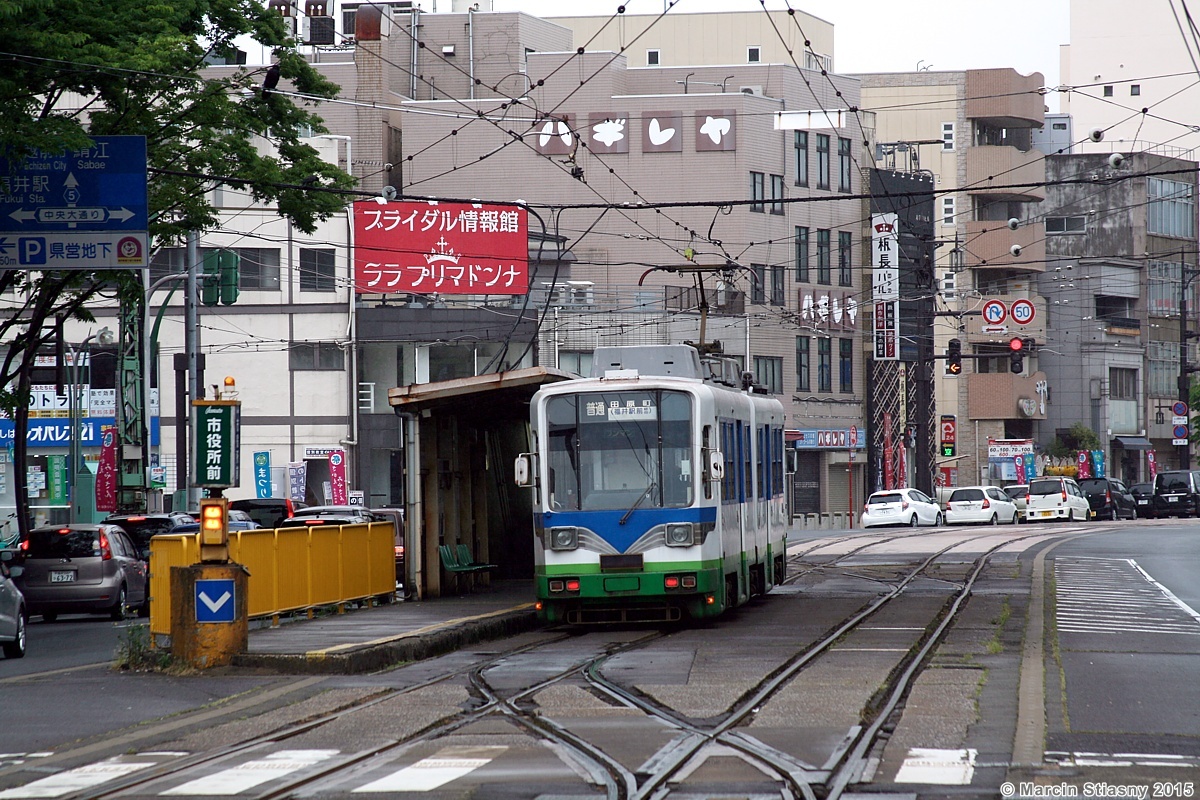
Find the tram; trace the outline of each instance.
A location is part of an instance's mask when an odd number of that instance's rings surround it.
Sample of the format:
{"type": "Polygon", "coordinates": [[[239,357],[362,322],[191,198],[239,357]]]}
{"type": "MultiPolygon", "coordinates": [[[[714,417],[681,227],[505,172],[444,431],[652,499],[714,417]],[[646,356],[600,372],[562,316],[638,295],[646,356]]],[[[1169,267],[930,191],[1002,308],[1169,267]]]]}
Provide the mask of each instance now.
{"type": "Polygon", "coordinates": [[[784,578],[787,520],[784,467],[784,409],[780,402],[756,389],[732,359],[702,359],[692,345],[597,347],[591,376],[544,386],[529,404],[533,450],[516,459],[517,485],[534,488],[533,517],[537,610],[542,621],[577,624],[672,621],[711,617],[772,589],[784,578]]]}

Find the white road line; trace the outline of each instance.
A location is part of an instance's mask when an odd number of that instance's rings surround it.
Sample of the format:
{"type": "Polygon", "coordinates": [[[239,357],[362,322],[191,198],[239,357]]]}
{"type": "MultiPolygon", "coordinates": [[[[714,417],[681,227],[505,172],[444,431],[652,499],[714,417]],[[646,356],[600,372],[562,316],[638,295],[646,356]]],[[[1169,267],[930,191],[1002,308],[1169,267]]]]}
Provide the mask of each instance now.
{"type": "Polygon", "coordinates": [[[492,761],[508,748],[503,746],[456,746],[443,749],[434,755],[377,780],[354,789],[352,793],[398,792],[431,791],[468,774],[492,761]]]}
{"type": "Polygon", "coordinates": [[[1132,559],[1083,557],[1059,560],[1056,564],[1058,595],[1056,599],[1056,623],[1059,631],[1072,633],[1129,634],[1200,635],[1200,615],[1154,579],[1132,559]]]}
{"type": "Polygon", "coordinates": [[[156,762],[124,762],[113,759],[80,767],[43,778],[22,786],[0,791],[0,798],[52,798],[79,792],[132,773],[144,768],[154,766],[156,762]]]}
{"type": "Polygon", "coordinates": [[[267,782],[278,779],[337,755],[338,750],[284,750],[244,764],[193,780],[159,793],[165,795],[229,796],[237,794],[267,782]]]}
{"type": "Polygon", "coordinates": [[[896,776],[895,782],[946,785],[968,785],[972,780],[977,751],[973,749],[958,750],[911,748],[896,776]]]}

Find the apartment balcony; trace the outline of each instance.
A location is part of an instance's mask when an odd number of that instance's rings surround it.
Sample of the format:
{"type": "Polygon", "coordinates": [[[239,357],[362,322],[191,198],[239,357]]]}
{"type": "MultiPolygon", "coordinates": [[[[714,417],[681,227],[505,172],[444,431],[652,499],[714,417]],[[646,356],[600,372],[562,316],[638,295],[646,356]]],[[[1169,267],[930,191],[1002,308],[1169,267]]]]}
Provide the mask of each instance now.
{"type": "Polygon", "coordinates": [[[1009,373],[996,373],[972,374],[968,376],[968,418],[974,420],[1026,419],[1042,420],[1046,418],[1045,409],[1036,390],[1038,383],[1046,380],[1046,374],[1040,371],[1026,377],[1009,373]]]}
{"type": "Polygon", "coordinates": [[[1041,127],[1044,122],[1044,98],[1040,90],[1045,85],[1043,76],[1039,73],[1023,75],[1010,68],[968,70],[966,76],[966,115],[968,119],[988,120],[1005,127],[1041,127]]]}
{"type": "Polygon", "coordinates": [[[1044,343],[1046,339],[1047,306],[1045,298],[1031,292],[987,295],[974,301],[977,310],[982,310],[984,304],[990,300],[997,300],[1004,304],[1007,313],[1003,321],[996,323],[991,322],[980,315],[965,316],[966,328],[966,341],[971,344],[1006,344],[1012,337],[1032,338],[1044,343]],[[1032,302],[1035,311],[1033,320],[1026,324],[1021,324],[1012,319],[1011,310],[1016,300],[1027,300],[1032,302]]]}
{"type": "Polygon", "coordinates": [[[991,198],[1022,202],[1039,202],[1045,199],[1044,183],[1046,178],[1044,154],[1036,150],[1021,151],[1015,147],[994,145],[981,145],[968,148],[966,153],[967,191],[973,194],[986,195],[991,198]]]}
{"type": "Polygon", "coordinates": [[[964,265],[971,269],[1002,268],[1044,272],[1046,267],[1045,225],[1041,222],[1022,223],[1016,230],[1010,229],[1005,221],[989,221],[967,221],[964,265]],[[1014,256],[1011,249],[1015,245],[1021,247],[1020,256],[1014,256]]]}

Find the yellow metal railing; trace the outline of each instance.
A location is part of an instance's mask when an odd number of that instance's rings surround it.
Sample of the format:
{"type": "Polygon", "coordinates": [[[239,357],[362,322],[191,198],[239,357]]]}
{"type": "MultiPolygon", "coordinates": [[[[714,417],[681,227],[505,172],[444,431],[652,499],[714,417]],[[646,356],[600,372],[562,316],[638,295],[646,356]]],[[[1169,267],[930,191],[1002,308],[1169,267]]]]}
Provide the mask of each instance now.
{"type": "MultiPolygon", "coordinates": [[[[394,525],[388,521],[337,526],[315,526],[230,532],[229,548],[231,561],[245,566],[249,572],[247,607],[250,618],[263,617],[394,593],[395,587],[394,525]]],[[[151,539],[150,574],[151,603],[150,630],[153,635],[169,635],[171,624],[170,568],[177,566],[188,566],[199,561],[198,534],[158,535],[151,539]]]]}

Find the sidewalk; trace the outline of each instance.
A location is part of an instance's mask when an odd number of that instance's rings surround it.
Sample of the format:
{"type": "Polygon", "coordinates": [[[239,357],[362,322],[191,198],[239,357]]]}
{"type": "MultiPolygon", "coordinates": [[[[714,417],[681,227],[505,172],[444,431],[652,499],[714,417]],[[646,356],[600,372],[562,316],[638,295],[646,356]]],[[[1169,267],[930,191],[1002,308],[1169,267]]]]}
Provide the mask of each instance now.
{"type": "Polygon", "coordinates": [[[235,658],[234,665],[282,673],[328,674],[349,674],[376,671],[397,663],[425,659],[480,642],[532,630],[539,626],[534,609],[533,581],[494,581],[492,587],[472,594],[411,602],[398,602],[316,619],[297,618],[275,627],[250,628],[248,652],[235,658]]]}

